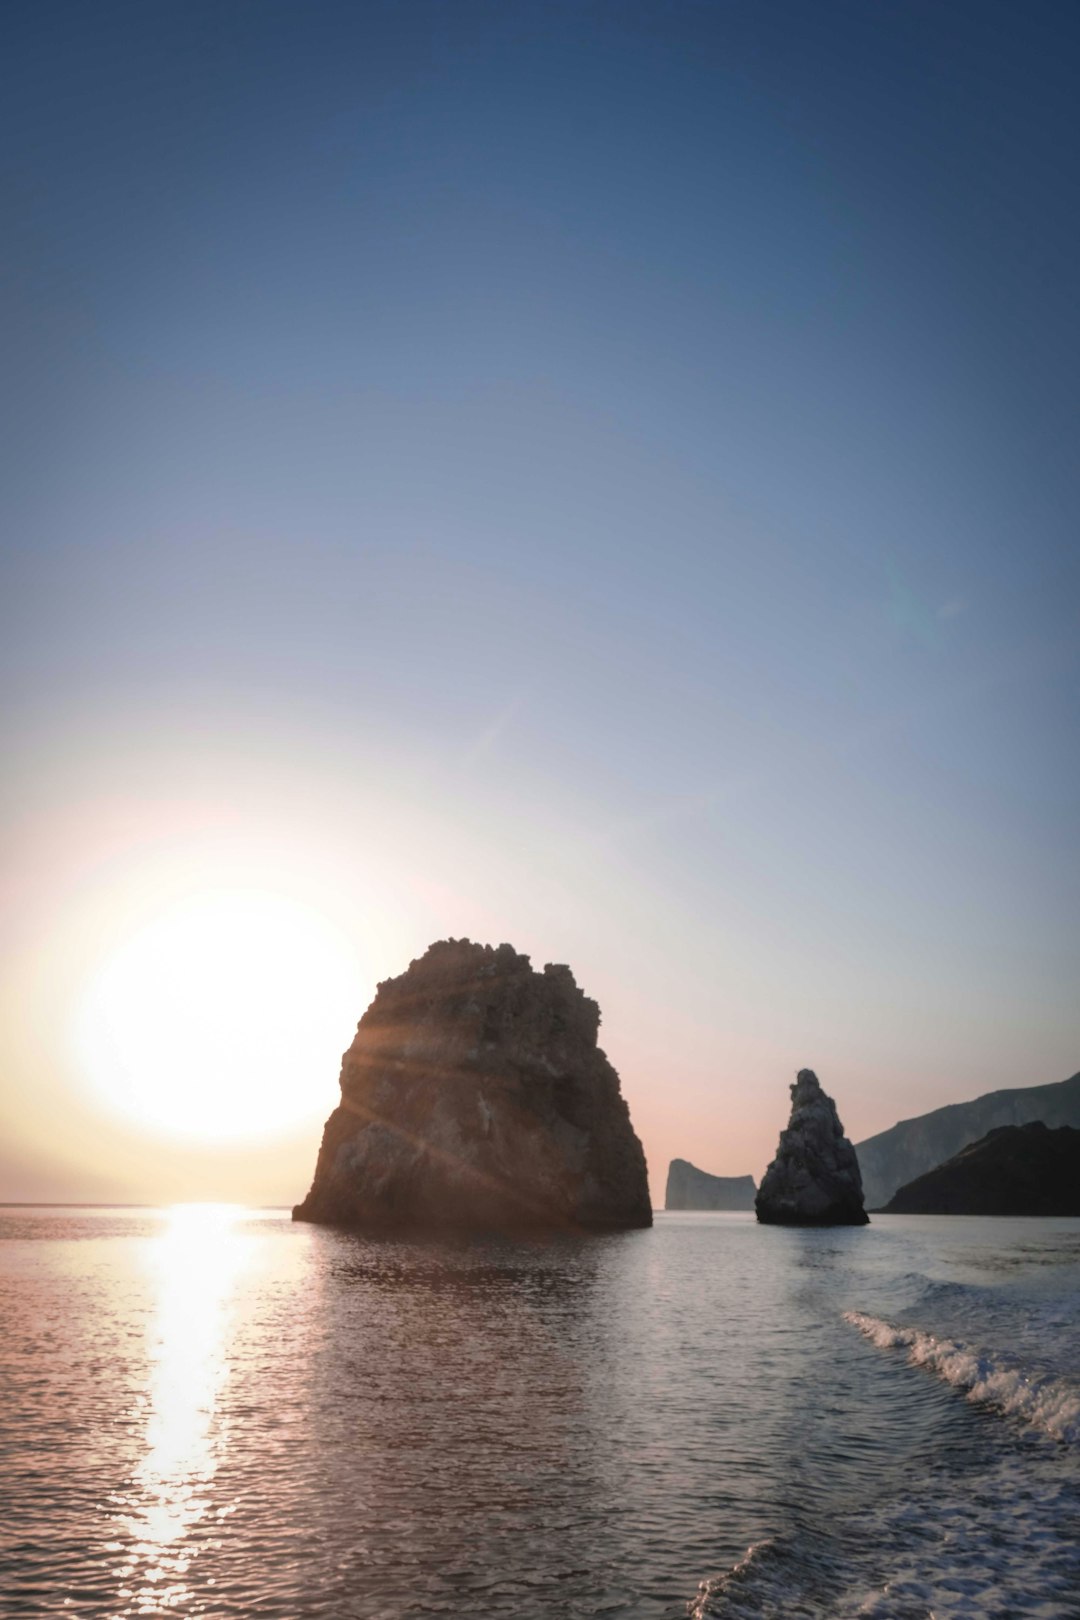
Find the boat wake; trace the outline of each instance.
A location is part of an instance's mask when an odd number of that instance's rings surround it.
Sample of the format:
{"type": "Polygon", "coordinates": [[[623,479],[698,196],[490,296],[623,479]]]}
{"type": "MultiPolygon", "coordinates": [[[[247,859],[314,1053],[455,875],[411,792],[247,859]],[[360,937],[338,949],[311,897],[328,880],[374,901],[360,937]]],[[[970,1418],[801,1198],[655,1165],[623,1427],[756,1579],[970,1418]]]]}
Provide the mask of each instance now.
{"type": "MultiPolygon", "coordinates": [[[[1080,1504],[1075,1448],[1080,1442],[1080,1384],[1059,1370],[1068,1314],[1054,1310],[1046,1334],[1024,1343],[1025,1357],[988,1351],[969,1340],[851,1310],[843,1318],[880,1350],[903,1352],[906,1363],[923,1368],[986,1409],[1020,1421],[1014,1426],[988,1429],[968,1453],[954,1444],[930,1449],[920,1464],[917,1486],[820,1515],[811,1510],[795,1528],[756,1542],[736,1564],[703,1582],[685,1612],[693,1620],[973,1620],[1080,1620],[1080,1550],[1074,1533],[1080,1504]],[[1041,1354],[1051,1358],[1042,1369],[1033,1364],[1041,1354]]],[[[933,1284],[922,1292],[924,1306],[947,1307],[956,1319],[978,1312],[974,1325],[1018,1328],[1023,1318],[984,1291],[933,1284]]]]}
{"type": "Polygon", "coordinates": [[[1076,1544],[1077,1490],[1071,1467],[1063,1469],[1064,1455],[1050,1451],[1046,1469],[1032,1471],[1030,1457],[1006,1454],[975,1480],[951,1479],[945,1469],[930,1469],[920,1489],[891,1502],[873,1504],[829,1523],[754,1544],[734,1567],[704,1582],[686,1610],[689,1620],[974,1620],[1079,1620],[1080,1552],[1076,1544]]]}
{"type": "Polygon", "coordinates": [[[906,1348],[908,1363],[926,1368],[948,1383],[964,1391],[969,1399],[1023,1420],[1069,1446],[1080,1444],[1080,1388],[1066,1379],[1037,1374],[1019,1364],[966,1343],[909,1326],[897,1325],[859,1311],[844,1312],[845,1319],[880,1349],[906,1348]]]}

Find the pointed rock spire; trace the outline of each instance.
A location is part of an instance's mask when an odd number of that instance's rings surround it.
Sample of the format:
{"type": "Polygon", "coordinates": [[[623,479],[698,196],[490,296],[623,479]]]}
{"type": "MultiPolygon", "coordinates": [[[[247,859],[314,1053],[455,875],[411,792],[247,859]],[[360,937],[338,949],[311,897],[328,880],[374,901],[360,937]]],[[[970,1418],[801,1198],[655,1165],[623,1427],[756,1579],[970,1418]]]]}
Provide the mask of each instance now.
{"type": "Polygon", "coordinates": [[[803,1069],[791,1087],[792,1107],[788,1127],[781,1132],[777,1153],[764,1176],[755,1201],[758,1222],[767,1224],[818,1225],[861,1225],[867,1223],[859,1165],[853,1145],[844,1134],[834,1102],[823,1090],[814,1071],[803,1069]]]}

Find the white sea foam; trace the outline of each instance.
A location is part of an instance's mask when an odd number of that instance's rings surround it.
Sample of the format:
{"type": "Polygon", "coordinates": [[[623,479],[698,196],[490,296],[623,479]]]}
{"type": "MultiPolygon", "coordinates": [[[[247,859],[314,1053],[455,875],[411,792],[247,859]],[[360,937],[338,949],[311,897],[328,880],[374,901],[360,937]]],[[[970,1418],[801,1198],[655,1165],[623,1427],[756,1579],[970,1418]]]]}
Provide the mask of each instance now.
{"type": "Polygon", "coordinates": [[[1034,1374],[1019,1365],[956,1340],[938,1336],[917,1328],[897,1325],[862,1312],[850,1311],[844,1317],[879,1348],[906,1348],[910,1364],[926,1367],[945,1381],[966,1392],[968,1398],[1020,1418],[1067,1444],[1080,1444],[1080,1389],[1068,1380],[1034,1374]]]}
{"type": "Polygon", "coordinates": [[[815,1610],[791,1606],[798,1595],[783,1547],[775,1538],[768,1538],[749,1546],[744,1556],[730,1570],[701,1583],[697,1596],[687,1607],[688,1620],[757,1620],[761,1617],[791,1613],[813,1614],[815,1610]]]}

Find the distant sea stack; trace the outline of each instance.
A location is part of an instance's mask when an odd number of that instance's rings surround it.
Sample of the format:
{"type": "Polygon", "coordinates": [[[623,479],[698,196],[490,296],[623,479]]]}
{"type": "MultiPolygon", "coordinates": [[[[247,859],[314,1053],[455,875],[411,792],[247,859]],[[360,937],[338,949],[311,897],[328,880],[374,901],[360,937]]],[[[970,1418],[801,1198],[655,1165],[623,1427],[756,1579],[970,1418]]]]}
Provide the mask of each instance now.
{"type": "Polygon", "coordinates": [[[788,1127],[781,1132],[777,1153],[764,1176],[755,1201],[757,1218],[760,1223],[814,1226],[866,1224],[861,1178],[854,1147],[845,1136],[833,1101],[825,1094],[813,1070],[801,1070],[791,1088],[792,1106],[788,1127]]]}
{"type": "Polygon", "coordinates": [[[867,1204],[873,1209],[886,1205],[899,1188],[941,1164],[995,1128],[1040,1121],[1051,1127],[1066,1126],[1080,1127],[1080,1072],[1059,1083],[994,1091],[966,1103],[951,1104],[900,1123],[856,1145],[867,1204]]]}
{"type": "Polygon", "coordinates": [[[706,1173],[684,1159],[675,1159],[670,1162],[666,1186],[665,1209],[669,1211],[689,1210],[708,1211],[745,1211],[753,1208],[756,1186],[752,1176],[722,1177],[706,1173]]]}
{"type": "Polygon", "coordinates": [[[1080,1129],[1063,1126],[1052,1130],[1039,1121],[1024,1125],[998,1127],[942,1164],[899,1189],[882,1213],[1019,1216],[1080,1216],[1080,1129]]]}
{"type": "Polygon", "coordinates": [[[617,1073],[597,1044],[600,1008],[579,989],[568,966],[548,964],[540,973],[510,945],[490,946],[452,939],[435,943],[400,976],[381,983],[341,1064],[341,1102],[326,1123],[311,1191],[293,1211],[294,1219],[374,1230],[454,1231],[605,1230],[648,1227],[653,1222],[644,1153],[632,1126],[617,1073]]]}

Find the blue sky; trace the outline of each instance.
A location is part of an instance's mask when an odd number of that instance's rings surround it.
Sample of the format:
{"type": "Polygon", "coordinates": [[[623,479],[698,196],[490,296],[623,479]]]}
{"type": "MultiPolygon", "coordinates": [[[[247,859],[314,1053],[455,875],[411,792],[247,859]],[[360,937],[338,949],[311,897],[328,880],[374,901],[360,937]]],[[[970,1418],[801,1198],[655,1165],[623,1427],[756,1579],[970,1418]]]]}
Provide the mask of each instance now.
{"type": "MultiPolygon", "coordinates": [[[[294,891],[316,855],[335,866],[375,978],[397,971],[437,933],[499,938],[571,965],[595,995],[657,1178],[674,1152],[734,1173],[763,1167],[795,1067],[815,1064],[856,1135],[990,1086],[1061,1079],[1077,1067],[1080,578],[1076,441],[1079,19],[1071,4],[261,4],[52,5],[11,6],[2,100],[6,220],[2,648],[11,968],[133,905],[152,911],[179,861],[195,889],[211,823],[215,882],[233,838],[268,853],[253,881],[294,891]]],[[[27,1057],[26,996],[12,991],[5,1017],[10,1104],[78,1095],[81,1077],[50,1034],[27,1057]]],[[[40,1020],[58,1031],[77,985],[47,987],[40,1020]]],[[[24,1123],[28,1155],[44,1152],[45,1125],[24,1123]]]]}

